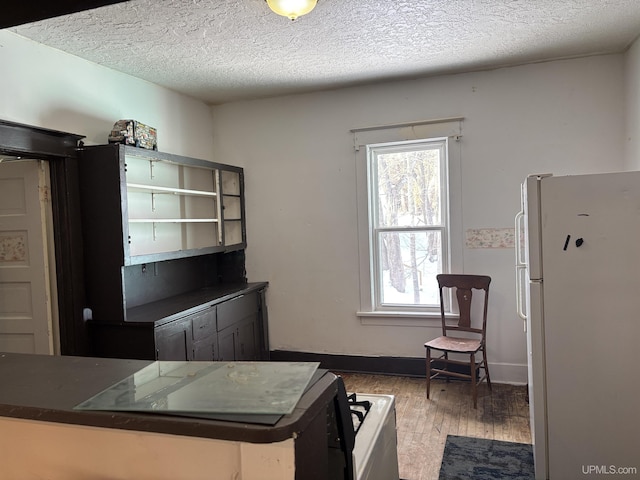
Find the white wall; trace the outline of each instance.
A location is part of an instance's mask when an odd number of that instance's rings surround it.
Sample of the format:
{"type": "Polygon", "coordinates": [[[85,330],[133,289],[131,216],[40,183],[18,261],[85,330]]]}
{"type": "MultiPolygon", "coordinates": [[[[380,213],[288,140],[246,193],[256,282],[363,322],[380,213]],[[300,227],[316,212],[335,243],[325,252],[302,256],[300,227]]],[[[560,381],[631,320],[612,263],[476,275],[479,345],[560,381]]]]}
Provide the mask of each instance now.
{"type": "Polygon", "coordinates": [[[627,52],[625,56],[625,83],[626,117],[625,156],[626,163],[629,170],[640,170],[640,40],[636,40],[627,52]]]}
{"type": "MultiPolygon", "coordinates": [[[[610,55],[331,91],[227,104],[213,108],[216,160],[245,167],[248,229],[247,270],[250,280],[269,280],[268,292],[271,348],[322,353],[423,357],[423,343],[438,334],[437,322],[420,326],[363,325],[355,313],[359,309],[358,242],[353,140],[349,130],[353,128],[464,115],[462,154],[462,185],[463,233],[469,228],[510,228],[519,206],[521,180],[529,173],[551,172],[560,174],[624,170],[624,55],[610,55]]],[[[525,340],[522,323],[515,314],[514,249],[463,249],[464,271],[493,276],[488,340],[492,377],[497,381],[526,382],[525,340]]]]}
{"type": "MultiPolygon", "coordinates": [[[[223,105],[212,109],[196,100],[32,42],[6,31],[0,31],[0,115],[2,119],[85,135],[87,144],[104,143],[114,121],[131,117],[157,127],[161,151],[246,166],[248,234],[247,269],[250,280],[268,280],[271,344],[274,349],[370,355],[422,357],[424,341],[438,334],[436,326],[363,326],[354,313],[359,309],[358,248],[354,153],[350,128],[461,115],[465,117],[462,148],[463,224],[461,235],[469,228],[510,228],[519,203],[519,182],[530,172],[579,173],[620,170],[639,157],[625,135],[625,67],[627,72],[626,95],[634,102],[627,115],[633,141],[640,111],[637,81],[640,76],[640,48],[636,44],[628,54],[586,58],[489,71],[223,105]]],[[[498,381],[525,381],[526,360],[522,325],[515,315],[513,249],[464,249],[464,271],[492,274],[491,322],[489,326],[489,360],[495,366],[492,375],[498,381]]]]}
{"type": "Polygon", "coordinates": [[[155,127],[158,132],[158,144],[161,151],[211,160],[213,139],[211,135],[212,123],[210,108],[204,103],[150,83],[100,66],[36,43],[7,31],[0,31],[0,119],[7,120],[86,136],[85,144],[105,144],[111,128],[117,120],[131,118],[155,127]]]}

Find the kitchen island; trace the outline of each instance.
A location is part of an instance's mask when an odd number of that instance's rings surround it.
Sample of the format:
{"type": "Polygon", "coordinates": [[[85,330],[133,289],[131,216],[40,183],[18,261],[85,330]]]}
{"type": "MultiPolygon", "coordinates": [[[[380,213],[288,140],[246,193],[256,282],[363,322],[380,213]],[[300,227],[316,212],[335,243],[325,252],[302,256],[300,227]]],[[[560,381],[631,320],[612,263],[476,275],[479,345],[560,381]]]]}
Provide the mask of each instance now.
{"type": "Polygon", "coordinates": [[[141,360],[0,353],[0,430],[0,447],[3,477],[18,480],[31,478],[56,479],[147,479],[162,480],[214,478],[253,480],[284,479],[331,479],[343,453],[331,446],[331,428],[335,428],[334,400],[337,392],[337,376],[324,370],[317,370],[292,413],[284,415],[273,425],[254,423],[240,417],[188,416],[159,413],[75,410],[75,406],[154,363],[141,360]]]}

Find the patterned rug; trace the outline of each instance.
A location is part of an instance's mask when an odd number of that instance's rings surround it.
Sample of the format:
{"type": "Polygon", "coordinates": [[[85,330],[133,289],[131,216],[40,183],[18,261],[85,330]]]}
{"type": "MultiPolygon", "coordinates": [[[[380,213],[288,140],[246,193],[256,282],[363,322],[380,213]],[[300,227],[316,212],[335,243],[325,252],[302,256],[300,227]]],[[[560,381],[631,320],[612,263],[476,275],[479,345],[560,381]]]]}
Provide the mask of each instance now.
{"type": "Polygon", "coordinates": [[[514,479],[523,480],[534,479],[534,467],[532,445],[460,436],[448,435],[446,442],[439,476],[439,480],[467,479],[480,480],[514,479]]]}

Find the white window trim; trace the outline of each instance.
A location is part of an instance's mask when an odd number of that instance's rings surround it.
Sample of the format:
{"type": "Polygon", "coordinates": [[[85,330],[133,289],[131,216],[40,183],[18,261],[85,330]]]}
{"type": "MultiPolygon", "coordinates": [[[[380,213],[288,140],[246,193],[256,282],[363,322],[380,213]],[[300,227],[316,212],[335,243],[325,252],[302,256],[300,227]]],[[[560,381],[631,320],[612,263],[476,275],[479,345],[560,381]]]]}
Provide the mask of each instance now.
{"type": "MultiPolygon", "coordinates": [[[[356,171],[356,190],[360,279],[360,308],[356,313],[362,324],[373,325],[419,326],[439,324],[440,316],[439,309],[417,311],[416,309],[376,310],[373,301],[371,273],[370,269],[369,204],[367,168],[367,145],[448,137],[449,217],[449,263],[448,268],[450,272],[463,272],[463,238],[461,205],[463,191],[461,181],[462,149],[462,117],[376,127],[353,128],[356,171]]],[[[455,318],[455,313],[451,313],[451,317],[455,318]]]]}
{"type": "MultiPolygon", "coordinates": [[[[376,245],[379,232],[388,231],[408,232],[437,231],[441,232],[442,250],[445,260],[444,271],[449,272],[450,240],[449,206],[448,144],[449,140],[447,136],[435,138],[367,145],[369,217],[368,223],[369,233],[369,248],[372,253],[380,247],[376,245]],[[377,162],[377,154],[384,154],[386,149],[390,152],[413,151],[415,147],[423,145],[426,149],[429,144],[443,147],[444,157],[448,161],[440,166],[441,173],[440,178],[441,187],[440,192],[444,192],[440,199],[442,222],[437,226],[403,227],[382,227],[378,225],[379,221],[376,217],[378,212],[373,198],[378,195],[377,188],[377,162]]],[[[372,311],[379,312],[401,312],[429,314],[434,312],[439,313],[439,305],[425,306],[398,305],[390,306],[381,304],[379,278],[371,278],[372,304],[372,311]],[[377,289],[378,296],[375,295],[377,289]]],[[[370,255],[370,271],[380,271],[379,254],[370,255]]]]}

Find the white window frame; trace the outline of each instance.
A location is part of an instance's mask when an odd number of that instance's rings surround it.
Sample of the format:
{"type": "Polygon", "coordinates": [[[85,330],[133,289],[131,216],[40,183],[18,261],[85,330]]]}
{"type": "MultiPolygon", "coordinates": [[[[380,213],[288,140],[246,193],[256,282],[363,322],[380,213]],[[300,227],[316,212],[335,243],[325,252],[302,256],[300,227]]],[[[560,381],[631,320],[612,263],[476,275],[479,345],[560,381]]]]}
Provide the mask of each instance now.
{"type": "Polygon", "coordinates": [[[378,244],[379,232],[420,232],[435,231],[440,232],[442,263],[442,273],[450,272],[449,215],[448,145],[448,137],[435,138],[367,145],[367,164],[369,219],[369,254],[371,277],[371,291],[373,310],[380,312],[390,311],[395,312],[439,312],[439,304],[427,305],[389,304],[382,304],[382,283],[380,261],[380,248],[378,244]],[[388,153],[396,153],[430,149],[436,146],[440,151],[440,209],[441,223],[436,226],[427,226],[411,227],[407,226],[385,227],[379,225],[378,210],[378,155],[388,153]]]}
{"type": "Polygon", "coordinates": [[[447,243],[449,262],[442,270],[452,272],[463,272],[463,240],[461,207],[462,203],[461,167],[462,163],[462,117],[415,122],[385,126],[367,127],[353,129],[355,158],[356,196],[358,215],[358,233],[360,296],[360,307],[356,314],[362,323],[372,325],[417,326],[424,325],[431,326],[436,324],[440,315],[439,308],[415,308],[411,306],[400,308],[393,307],[383,308],[376,307],[373,289],[371,263],[373,249],[371,243],[369,186],[367,146],[377,146],[387,144],[447,138],[448,222],[448,239],[447,243]]]}

